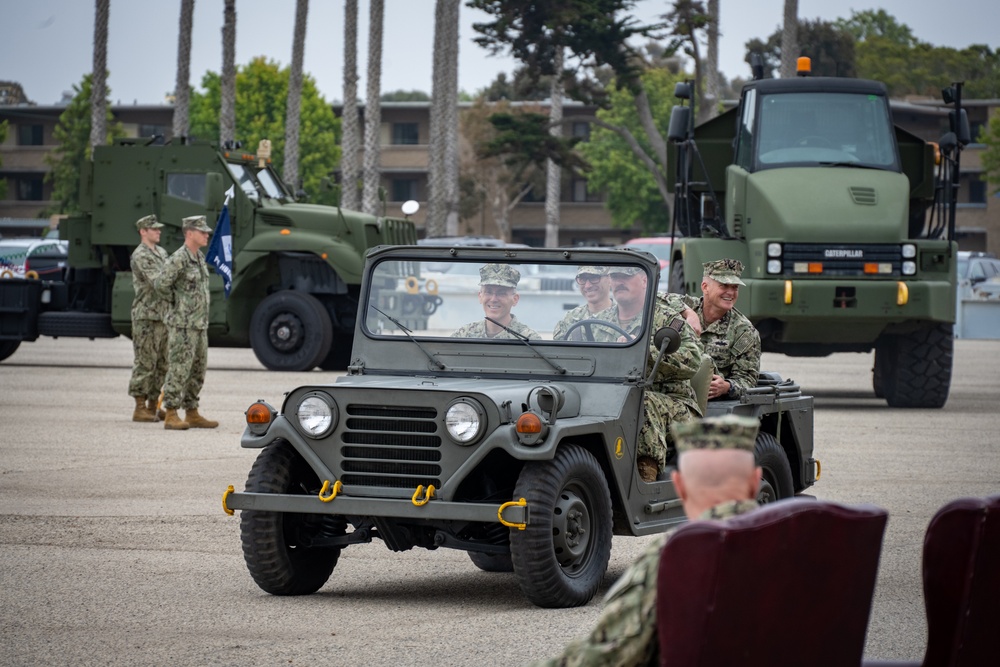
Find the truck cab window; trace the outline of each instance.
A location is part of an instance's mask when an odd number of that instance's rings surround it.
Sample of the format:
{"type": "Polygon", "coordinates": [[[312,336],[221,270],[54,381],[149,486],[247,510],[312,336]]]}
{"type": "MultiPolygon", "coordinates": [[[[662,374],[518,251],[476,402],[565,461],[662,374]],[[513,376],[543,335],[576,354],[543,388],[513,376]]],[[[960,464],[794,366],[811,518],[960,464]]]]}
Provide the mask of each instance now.
{"type": "Polygon", "coordinates": [[[204,174],[176,173],[168,173],[166,177],[167,193],[169,196],[204,205],[206,188],[204,174]]]}

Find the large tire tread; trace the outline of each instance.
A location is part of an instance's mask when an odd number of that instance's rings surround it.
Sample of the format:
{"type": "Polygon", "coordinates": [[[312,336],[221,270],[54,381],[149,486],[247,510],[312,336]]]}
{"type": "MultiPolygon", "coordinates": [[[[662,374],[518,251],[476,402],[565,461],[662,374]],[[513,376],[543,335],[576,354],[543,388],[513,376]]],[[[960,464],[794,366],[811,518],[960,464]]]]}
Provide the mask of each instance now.
{"type": "Polygon", "coordinates": [[[761,467],[763,472],[762,485],[762,493],[758,495],[758,501],[764,503],[790,498],[794,493],[794,484],[790,465],[787,455],[773,435],[765,432],[759,432],[755,444],[755,456],[757,465],[761,467]]]}
{"type": "Polygon", "coordinates": [[[940,408],[945,405],[950,389],[954,351],[953,324],[939,324],[921,329],[906,335],[895,336],[891,344],[894,348],[893,368],[894,376],[886,378],[883,384],[883,393],[890,407],[901,408],[940,408]]]}
{"type": "Polygon", "coordinates": [[[251,347],[260,362],[269,370],[299,372],[311,370],[324,361],[329,353],[333,339],[332,325],[329,314],[321,302],[313,295],[292,290],[281,290],[268,296],[258,304],[251,318],[249,335],[251,347]],[[272,339],[272,328],[278,320],[295,323],[287,328],[291,333],[287,344],[289,349],[279,349],[272,339]]]}

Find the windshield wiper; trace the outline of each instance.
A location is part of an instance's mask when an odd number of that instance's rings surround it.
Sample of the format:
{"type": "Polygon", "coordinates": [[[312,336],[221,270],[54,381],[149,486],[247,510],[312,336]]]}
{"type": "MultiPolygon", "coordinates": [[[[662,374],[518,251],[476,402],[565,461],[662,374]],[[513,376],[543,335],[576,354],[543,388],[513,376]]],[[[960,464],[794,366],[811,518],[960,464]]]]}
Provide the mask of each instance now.
{"type": "Polygon", "coordinates": [[[515,331],[494,319],[484,315],[485,319],[497,325],[515,337],[522,342],[538,357],[544,361],[560,374],[565,374],[566,370],[533,347],[526,336],[515,331]]]}
{"type": "Polygon", "coordinates": [[[440,370],[445,370],[446,366],[423,347],[412,334],[412,331],[395,318],[380,309],[372,304],[368,305],[377,312],[385,317],[400,329],[425,355],[429,359],[432,364],[440,370]]]}
{"type": "Polygon", "coordinates": [[[817,164],[823,167],[846,167],[864,169],[885,170],[881,167],[868,164],[856,162],[842,161],[822,161],[817,164]]]}

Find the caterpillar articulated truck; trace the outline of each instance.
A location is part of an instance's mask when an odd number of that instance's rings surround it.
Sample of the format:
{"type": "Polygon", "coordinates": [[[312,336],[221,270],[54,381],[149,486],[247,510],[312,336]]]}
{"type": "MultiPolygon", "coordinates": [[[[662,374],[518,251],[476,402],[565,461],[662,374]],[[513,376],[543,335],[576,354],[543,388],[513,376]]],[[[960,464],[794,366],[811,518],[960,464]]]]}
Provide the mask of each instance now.
{"type": "Polygon", "coordinates": [[[231,220],[233,273],[230,294],[226,298],[221,277],[211,273],[210,346],[251,347],[262,364],[272,370],[344,369],[349,361],[358,306],[358,296],[366,252],[376,245],[415,244],[415,224],[405,219],[372,216],[339,208],[299,202],[270,166],[268,147],[253,154],[198,143],[158,145],[148,140],[125,139],[112,146],[96,147],[93,161],[81,165],[81,212],[60,222],[60,238],[68,242],[68,269],[55,280],[0,279],[0,360],[11,356],[23,341],[34,341],[40,336],[112,337],[131,334],[130,310],[133,296],[129,256],[140,240],[135,225],[137,218],[153,213],[165,225],[160,243],[170,253],[182,245],[181,218],[203,214],[213,228],[223,207],[227,190],[233,193],[227,205],[231,220]]]}
{"type": "MultiPolygon", "coordinates": [[[[956,296],[955,196],[962,147],[970,141],[968,122],[961,104],[961,83],[944,90],[944,102],[953,128],[935,145],[893,124],[887,89],[882,83],[857,79],[801,76],[789,79],[755,78],[742,89],[738,106],[694,128],[691,107],[682,103],[673,110],[669,129],[675,228],[670,270],[669,291],[699,294],[703,262],[726,257],[738,259],[746,266],[738,307],[760,331],[763,350],[794,356],[824,356],[838,352],[874,352],[873,389],[893,407],[942,407],[947,399],[951,380],[956,296]]],[[[675,92],[680,99],[691,99],[689,84],[679,84],[675,92]]]]}

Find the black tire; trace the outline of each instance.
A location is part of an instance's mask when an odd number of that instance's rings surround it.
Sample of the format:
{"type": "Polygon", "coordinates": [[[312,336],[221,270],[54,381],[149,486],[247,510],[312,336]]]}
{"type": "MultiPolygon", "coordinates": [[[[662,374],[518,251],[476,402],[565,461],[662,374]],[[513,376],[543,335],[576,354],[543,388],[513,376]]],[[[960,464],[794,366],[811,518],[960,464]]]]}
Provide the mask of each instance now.
{"type": "MultiPolygon", "coordinates": [[[[312,547],[303,545],[310,536],[342,535],[347,531],[344,518],[326,515],[244,510],[241,516],[241,538],[244,557],[251,577],[262,590],[275,595],[301,595],[314,593],[326,583],[338,561],[341,549],[337,547],[312,547]]],[[[319,479],[288,443],[279,440],[262,449],[253,465],[246,484],[246,492],[288,494],[317,493],[320,488],[319,479]]]]}
{"type": "Polygon", "coordinates": [[[584,605],[594,597],[601,583],[609,562],[612,537],[612,515],[610,495],[602,469],[592,454],[577,445],[561,445],[552,461],[528,462],[522,470],[515,487],[514,498],[526,498],[529,510],[529,521],[524,531],[512,527],[510,540],[513,569],[522,592],[529,600],[540,607],[561,608],[584,605]]]}
{"type": "Polygon", "coordinates": [[[686,295],[687,293],[684,277],[684,267],[682,259],[678,258],[672,261],[670,265],[670,273],[668,281],[668,291],[671,293],[686,295]]]}
{"type": "Polygon", "coordinates": [[[942,408],[946,402],[949,394],[954,352],[953,324],[938,324],[922,328],[909,334],[893,336],[886,343],[893,361],[890,367],[893,372],[885,376],[882,389],[889,406],[896,408],[942,408]]]}
{"type": "Polygon", "coordinates": [[[321,302],[310,294],[289,290],[283,290],[267,296],[256,308],[250,321],[250,343],[259,361],[269,370],[284,371],[309,371],[325,359],[330,350],[333,335],[330,317],[321,302]]]}
{"type": "Polygon", "coordinates": [[[471,562],[479,569],[486,572],[508,573],[514,570],[511,554],[509,552],[505,554],[494,554],[470,551],[468,552],[471,562]]]}
{"type": "Polygon", "coordinates": [[[874,393],[877,398],[885,398],[886,387],[887,379],[895,374],[895,367],[896,363],[895,354],[895,346],[889,343],[887,338],[881,338],[876,344],[875,349],[872,380],[874,393]]]}
{"type": "Polygon", "coordinates": [[[327,371],[346,370],[350,362],[353,344],[353,336],[349,335],[335,335],[328,353],[324,359],[319,364],[320,368],[327,371]]]}
{"type": "Polygon", "coordinates": [[[794,493],[794,487],[790,465],[786,454],[777,441],[771,433],[759,432],[755,444],[755,454],[757,465],[762,468],[762,476],[761,485],[757,499],[760,504],[764,504],[791,497],[794,493]]]}
{"type": "Polygon", "coordinates": [[[21,344],[21,340],[2,340],[0,343],[0,361],[7,359],[14,354],[21,344]]]}
{"type": "Polygon", "coordinates": [[[72,337],[101,338],[114,338],[120,335],[112,326],[111,314],[102,313],[82,312],[72,311],[62,312],[51,311],[38,314],[38,335],[57,337],[61,336],[72,337]]]}

